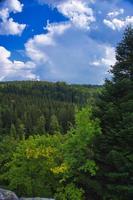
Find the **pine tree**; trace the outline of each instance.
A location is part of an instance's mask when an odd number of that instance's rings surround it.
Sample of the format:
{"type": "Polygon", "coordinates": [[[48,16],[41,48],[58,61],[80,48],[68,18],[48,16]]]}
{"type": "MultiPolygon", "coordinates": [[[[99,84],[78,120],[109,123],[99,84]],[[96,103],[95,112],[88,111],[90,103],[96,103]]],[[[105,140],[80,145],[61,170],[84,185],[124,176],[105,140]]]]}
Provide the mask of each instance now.
{"type": "Polygon", "coordinates": [[[98,114],[101,121],[102,131],[103,134],[97,138],[95,145],[96,160],[99,166],[99,174],[97,175],[97,179],[101,188],[102,188],[99,194],[101,197],[101,199],[124,200],[129,200],[133,199],[133,178],[132,174],[133,168],[133,147],[132,149],[133,141],[133,27],[128,27],[125,32],[122,41],[118,45],[116,52],[116,64],[113,66],[111,71],[113,76],[111,81],[106,81],[104,89],[99,101],[97,114],[98,114]]]}
{"type": "Polygon", "coordinates": [[[25,127],[21,120],[19,119],[18,118],[17,125],[17,129],[18,137],[21,139],[25,139],[25,135],[26,137],[25,132],[25,127]]]}
{"type": "Polygon", "coordinates": [[[34,132],[37,134],[45,134],[46,131],[45,128],[46,121],[44,116],[43,115],[38,118],[36,126],[34,132]]]}
{"type": "Polygon", "coordinates": [[[15,124],[11,124],[10,133],[11,136],[15,138],[16,138],[16,129],[14,125],[15,124]]]}
{"type": "Polygon", "coordinates": [[[52,115],[51,117],[50,128],[50,133],[52,134],[60,132],[60,126],[57,118],[56,115],[52,115]]]}
{"type": "Polygon", "coordinates": [[[2,132],[2,121],[1,110],[0,113],[0,135],[2,132]]]}

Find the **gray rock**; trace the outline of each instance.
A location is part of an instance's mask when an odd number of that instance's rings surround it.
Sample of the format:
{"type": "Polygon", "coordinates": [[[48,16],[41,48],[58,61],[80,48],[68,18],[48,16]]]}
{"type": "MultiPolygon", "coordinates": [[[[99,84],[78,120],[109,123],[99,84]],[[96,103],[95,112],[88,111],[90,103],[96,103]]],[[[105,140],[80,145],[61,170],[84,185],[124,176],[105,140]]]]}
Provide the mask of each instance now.
{"type": "Polygon", "coordinates": [[[41,198],[37,197],[35,198],[20,198],[20,200],[53,200],[55,199],[47,198],[41,198]]]}
{"type": "Polygon", "coordinates": [[[55,199],[47,198],[38,198],[40,197],[32,198],[23,198],[23,197],[19,199],[18,198],[14,192],[8,190],[2,189],[0,187],[0,200],[53,200],[55,199]]]}
{"type": "Polygon", "coordinates": [[[0,200],[18,200],[18,198],[15,193],[12,192],[8,190],[0,189],[0,200]]]}

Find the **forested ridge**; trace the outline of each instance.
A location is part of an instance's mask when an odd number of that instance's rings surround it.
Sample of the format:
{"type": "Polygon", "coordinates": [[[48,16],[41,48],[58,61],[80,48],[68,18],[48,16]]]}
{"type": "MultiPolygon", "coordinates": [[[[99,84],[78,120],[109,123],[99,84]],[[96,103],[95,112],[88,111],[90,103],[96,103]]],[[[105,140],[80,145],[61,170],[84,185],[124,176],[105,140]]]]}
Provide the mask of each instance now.
{"type": "Polygon", "coordinates": [[[38,131],[43,134],[45,132],[53,134],[53,130],[52,125],[52,121],[55,121],[57,124],[57,129],[63,133],[66,133],[72,123],[73,125],[74,123],[75,107],[82,107],[87,103],[91,104],[95,101],[101,89],[101,86],[79,85],[69,85],[65,83],[61,82],[53,83],[41,81],[25,81],[19,82],[1,82],[0,85],[0,129],[1,133],[5,134],[10,132],[15,128],[19,136],[19,132],[23,132],[19,129],[24,129],[25,135],[27,136],[31,134],[38,133],[38,131]]]}
{"type": "Polygon", "coordinates": [[[54,83],[33,81],[11,82],[0,83],[0,187],[7,188],[14,191],[20,196],[33,197],[37,196],[44,197],[53,197],[57,200],[133,200],[133,116],[133,29],[130,25],[126,29],[121,42],[116,46],[116,63],[111,68],[110,72],[112,76],[111,80],[106,80],[103,87],[93,86],[68,85],[65,83],[54,83]]]}

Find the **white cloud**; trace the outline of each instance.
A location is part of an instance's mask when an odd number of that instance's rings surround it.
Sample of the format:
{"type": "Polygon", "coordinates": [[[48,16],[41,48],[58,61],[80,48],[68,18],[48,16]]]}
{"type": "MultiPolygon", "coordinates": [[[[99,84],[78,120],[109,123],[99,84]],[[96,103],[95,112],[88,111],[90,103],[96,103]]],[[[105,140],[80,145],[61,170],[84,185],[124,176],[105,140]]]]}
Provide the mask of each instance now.
{"type": "Polygon", "coordinates": [[[116,10],[108,13],[107,16],[113,18],[123,14],[124,13],[124,9],[122,8],[117,10],[116,10]]]}
{"type": "Polygon", "coordinates": [[[0,80],[3,81],[1,80],[20,79],[36,79],[37,77],[33,72],[33,71],[35,68],[35,64],[32,62],[31,61],[25,62],[15,60],[13,61],[10,60],[11,53],[5,48],[1,46],[0,47],[0,53],[1,57],[0,62],[0,80]]]}
{"type": "Polygon", "coordinates": [[[56,41],[54,39],[55,36],[58,36],[62,34],[68,29],[69,29],[71,25],[68,23],[63,23],[59,24],[53,23],[54,24],[49,24],[49,21],[47,25],[45,28],[48,32],[49,33],[45,34],[35,35],[33,39],[31,39],[27,42],[25,46],[26,46],[26,52],[28,56],[29,57],[37,63],[40,64],[38,63],[46,62],[48,60],[48,56],[43,51],[44,46],[48,48],[50,46],[56,46],[56,41]]]}
{"type": "Polygon", "coordinates": [[[22,12],[23,4],[21,4],[19,0],[5,0],[3,6],[4,8],[8,8],[9,10],[9,12],[15,12],[13,13],[22,12]]]}
{"type": "Polygon", "coordinates": [[[26,51],[27,55],[36,65],[36,72],[40,75],[40,79],[43,79],[55,81],[65,81],[73,83],[76,82],[81,83],[85,83],[100,84],[104,79],[107,75],[107,71],[110,65],[114,63],[114,49],[110,45],[97,43],[96,41],[87,36],[83,30],[73,27],[71,23],[61,23],[59,24],[49,24],[47,27],[48,32],[45,34],[36,35],[25,44],[26,51]],[[95,63],[93,63],[97,61],[98,65],[98,68],[95,63]]]}
{"type": "Polygon", "coordinates": [[[102,65],[103,66],[104,65],[108,67],[114,65],[116,61],[115,56],[115,48],[108,45],[108,46],[103,47],[105,48],[105,53],[104,57],[99,59],[100,60],[94,60],[91,64],[95,66],[101,66],[102,65]]]}
{"type": "Polygon", "coordinates": [[[125,21],[117,19],[118,18],[114,18],[111,22],[111,20],[104,19],[104,21],[103,21],[105,25],[112,29],[113,30],[119,30],[125,26],[125,21]]]}
{"type": "Polygon", "coordinates": [[[127,16],[125,21],[126,25],[130,24],[133,25],[133,16],[127,16]]]}
{"type": "Polygon", "coordinates": [[[57,9],[64,15],[70,19],[73,24],[74,25],[79,28],[83,28],[88,29],[90,28],[90,24],[95,21],[95,18],[93,14],[93,10],[89,7],[88,3],[85,2],[87,1],[83,1],[79,0],[80,1],[74,0],[68,0],[68,1],[61,3],[57,5],[57,9]]]}
{"type": "Polygon", "coordinates": [[[128,16],[124,18],[115,18],[118,16],[123,14],[124,13],[124,9],[118,9],[112,12],[110,12],[107,14],[107,18],[103,20],[103,23],[107,26],[113,30],[121,30],[121,29],[126,27],[126,26],[130,24],[132,25],[133,23],[133,16],[128,16]]]}
{"type": "MultiPolygon", "coordinates": [[[[67,2],[70,0],[36,0],[41,4],[47,4],[56,5],[63,2],[67,2]]],[[[95,0],[81,0],[80,1],[84,2],[93,3],[97,1],[95,0]]],[[[78,1],[79,1],[80,0],[78,0],[78,1]]]]}
{"type": "Polygon", "coordinates": [[[105,47],[105,58],[102,58],[101,60],[101,64],[103,64],[107,66],[109,66],[114,65],[116,61],[115,56],[115,48],[110,46],[106,46],[108,47],[105,47]]]}
{"type": "Polygon", "coordinates": [[[65,23],[54,23],[50,24],[48,20],[47,25],[44,29],[46,29],[51,36],[54,34],[60,35],[64,33],[65,31],[71,27],[70,23],[65,22],[67,23],[63,22],[65,23]]]}
{"type": "Polygon", "coordinates": [[[9,18],[11,12],[15,13],[20,12],[22,12],[23,4],[22,4],[17,0],[5,0],[2,4],[1,8],[0,9],[0,20],[1,18],[0,27],[0,35],[21,35],[26,26],[26,24],[20,24],[14,21],[13,18],[9,18]]]}
{"type": "Polygon", "coordinates": [[[9,17],[9,12],[8,8],[3,8],[5,9],[0,9],[0,20],[1,18],[3,22],[4,21],[9,17]]]}
{"type": "Polygon", "coordinates": [[[52,5],[52,6],[57,8],[60,13],[61,13],[70,20],[73,25],[79,28],[85,29],[89,29],[90,28],[90,24],[96,20],[94,16],[92,8],[89,7],[90,3],[94,3],[96,1],[94,0],[37,0],[42,4],[47,4],[52,5]]]}
{"type": "Polygon", "coordinates": [[[14,22],[12,18],[8,18],[10,19],[4,21],[0,23],[0,35],[21,35],[26,26],[25,24],[20,24],[16,22],[14,22]]]}

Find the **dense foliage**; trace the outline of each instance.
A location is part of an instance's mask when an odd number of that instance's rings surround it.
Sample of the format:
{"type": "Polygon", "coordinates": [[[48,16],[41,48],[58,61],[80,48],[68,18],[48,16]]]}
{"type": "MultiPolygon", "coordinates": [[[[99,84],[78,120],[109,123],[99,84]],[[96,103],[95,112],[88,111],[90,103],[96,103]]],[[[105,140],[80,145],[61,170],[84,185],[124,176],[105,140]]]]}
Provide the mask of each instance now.
{"type": "Polygon", "coordinates": [[[129,200],[133,199],[133,135],[133,28],[128,27],[125,32],[125,33],[121,42],[117,47],[116,52],[116,64],[113,66],[111,71],[113,75],[112,81],[106,81],[105,87],[103,92],[98,103],[98,107],[97,116],[101,119],[102,135],[97,138],[96,145],[95,144],[96,159],[100,169],[98,176],[98,181],[101,187],[101,191],[100,196],[105,196],[105,199],[122,200],[129,200]]]}
{"type": "Polygon", "coordinates": [[[26,196],[55,197],[56,200],[133,200],[133,98],[133,28],[129,26],[126,30],[122,40],[118,45],[116,49],[116,64],[111,68],[112,80],[107,80],[102,90],[97,87],[73,85],[68,85],[64,83],[32,82],[14,82],[0,83],[0,186],[14,190],[19,196],[26,196]]]}
{"type": "Polygon", "coordinates": [[[10,82],[0,83],[0,134],[6,134],[12,132],[16,132],[18,136],[22,137],[22,132],[27,136],[39,133],[39,134],[48,133],[55,133],[52,131],[56,131],[54,125],[58,126],[58,130],[65,134],[69,128],[71,124],[74,124],[74,120],[75,106],[81,106],[86,105],[87,101],[92,103],[95,96],[97,96],[98,91],[100,91],[100,87],[92,86],[68,85],[62,82],[60,83],[56,83],[32,81],[24,81],[20,82],[10,82]]]}
{"type": "MultiPolygon", "coordinates": [[[[98,120],[93,121],[92,116],[92,112],[90,108],[84,108],[76,114],[76,126],[71,128],[67,135],[63,135],[58,133],[51,135],[48,134],[31,136],[27,139],[19,140],[16,146],[16,140],[14,140],[14,144],[10,142],[10,156],[6,157],[7,151],[2,151],[3,155],[1,158],[1,162],[4,168],[2,172],[2,176],[0,178],[1,182],[7,184],[9,188],[16,191],[18,195],[35,196],[41,196],[50,197],[55,195],[57,199],[72,199],[79,200],[84,199],[83,194],[88,192],[86,187],[86,192],[82,188],[87,181],[96,174],[98,169],[95,162],[92,158],[93,158],[93,150],[92,146],[94,138],[101,133],[98,120]]],[[[0,149],[2,150],[8,144],[3,141],[1,144],[0,149]]],[[[8,137],[5,138],[6,142],[8,142],[8,137]]]]}

